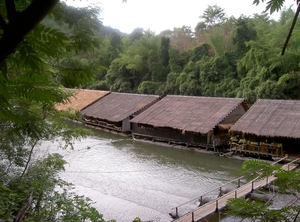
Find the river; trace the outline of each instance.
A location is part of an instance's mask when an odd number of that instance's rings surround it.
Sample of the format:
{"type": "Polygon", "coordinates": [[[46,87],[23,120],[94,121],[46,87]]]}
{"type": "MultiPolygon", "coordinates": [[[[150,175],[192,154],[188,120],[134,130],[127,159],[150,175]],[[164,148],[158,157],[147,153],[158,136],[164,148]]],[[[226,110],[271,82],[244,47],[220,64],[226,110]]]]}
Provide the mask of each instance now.
{"type": "MultiPolygon", "coordinates": [[[[115,219],[119,222],[132,221],[135,217],[139,217],[145,221],[150,220],[164,222],[169,222],[173,219],[168,214],[174,211],[174,207],[200,196],[206,192],[227,182],[240,176],[242,161],[234,159],[184,150],[171,148],[135,141],[129,138],[105,132],[98,130],[94,130],[95,135],[74,143],[74,150],[59,150],[60,153],[68,163],[65,167],[65,171],[61,175],[62,179],[75,184],[75,192],[90,198],[95,202],[94,206],[104,215],[104,219],[109,220],[115,219]]],[[[196,200],[185,205],[178,210],[180,214],[196,207],[200,203],[196,200]]],[[[51,150],[53,143],[43,143],[44,150],[51,150]]],[[[230,221],[227,216],[221,221],[230,221]]],[[[213,219],[209,221],[217,221],[219,220],[213,219]]]]}

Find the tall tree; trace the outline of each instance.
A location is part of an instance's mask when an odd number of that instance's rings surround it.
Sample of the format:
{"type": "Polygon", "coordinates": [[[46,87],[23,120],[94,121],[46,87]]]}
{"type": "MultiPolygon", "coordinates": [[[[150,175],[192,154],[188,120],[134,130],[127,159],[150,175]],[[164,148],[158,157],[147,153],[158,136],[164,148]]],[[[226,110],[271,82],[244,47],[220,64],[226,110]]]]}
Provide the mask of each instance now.
{"type": "Polygon", "coordinates": [[[242,57],[247,50],[246,43],[247,42],[256,38],[257,34],[256,35],[256,30],[254,29],[254,25],[249,18],[241,17],[236,21],[235,28],[235,33],[233,37],[233,43],[234,43],[236,47],[236,51],[239,56],[242,57]]]}
{"type": "Polygon", "coordinates": [[[108,49],[109,57],[109,61],[111,62],[119,56],[122,51],[122,47],[123,43],[122,42],[121,35],[119,33],[115,32],[113,32],[110,37],[109,47],[108,49]]]}
{"type": "Polygon", "coordinates": [[[223,8],[220,7],[216,5],[212,5],[214,6],[209,6],[204,10],[203,15],[202,14],[199,18],[203,19],[205,24],[212,26],[225,22],[227,19],[226,15],[223,8]]]}

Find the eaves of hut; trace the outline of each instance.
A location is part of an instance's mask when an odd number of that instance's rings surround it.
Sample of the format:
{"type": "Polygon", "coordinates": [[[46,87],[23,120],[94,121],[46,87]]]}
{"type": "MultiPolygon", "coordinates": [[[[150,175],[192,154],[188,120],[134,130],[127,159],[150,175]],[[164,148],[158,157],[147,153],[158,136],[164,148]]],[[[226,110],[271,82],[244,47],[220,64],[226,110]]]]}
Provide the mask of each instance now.
{"type": "Polygon", "coordinates": [[[110,94],[104,97],[82,111],[83,118],[86,124],[92,125],[97,127],[109,129],[117,131],[127,132],[131,130],[130,124],[130,120],[137,114],[153,104],[161,97],[154,95],[137,94],[121,93],[111,92],[110,94]]]}
{"type": "MultiPolygon", "coordinates": [[[[74,94],[70,97],[68,102],[64,103],[56,104],[55,108],[58,110],[62,110],[67,111],[67,110],[80,111],[92,104],[96,101],[110,93],[109,91],[92,90],[82,89],[73,89],[75,90],[71,90],[74,94]]],[[[71,89],[67,89],[68,91],[71,89]]]]}
{"type": "Polygon", "coordinates": [[[258,136],[273,137],[281,137],[297,139],[300,138],[300,100],[278,100],[262,99],[258,99],[245,114],[235,123],[231,129],[231,131],[238,131],[247,134],[253,134],[258,136]]]}
{"type": "Polygon", "coordinates": [[[188,132],[206,134],[212,130],[219,124],[227,129],[233,125],[245,112],[248,106],[244,103],[244,99],[238,98],[201,97],[189,96],[182,96],[168,95],[143,112],[141,113],[131,120],[132,123],[151,125],[156,128],[170,128],[178,130],[182,132],[188,132]],[[230,114],[239,107],[242,107],[240,113],[238,111],[235,116],[230,114]],[[230,120],[225,119],[230,116],[230,120]]]}

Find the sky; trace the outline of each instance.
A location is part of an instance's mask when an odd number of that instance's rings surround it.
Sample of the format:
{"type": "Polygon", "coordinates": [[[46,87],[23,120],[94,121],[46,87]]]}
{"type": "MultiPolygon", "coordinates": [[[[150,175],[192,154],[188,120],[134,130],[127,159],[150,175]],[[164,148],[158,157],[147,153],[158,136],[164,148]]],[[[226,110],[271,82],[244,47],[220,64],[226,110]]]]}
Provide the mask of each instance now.
{"type": "MultiPolygon", "coordinates": [[[[100,18],[103,24],[119,30],[125,33],[131,33],[136,28],[143,28],[145,31],[149,29],[157,34],[165,30],[173,30],[174,27],[179,28],[183,26],[183,25],[190,26],[193,31],[197,24],[202,20],[198,17],[202,15],[204,11],[209,6],[217,5],[222,8],[228,17],[233,16],[237,19],[240,15],[251,16],[256,13],[260,14],[264,11],[266,6],[265,4],[253,5],[253,0],[127,0],[127,3],[122,3],[122,0],[64,0],[70,5],[82,7],[92,5],[94,4],[102,8],[100,18]]],[[[285,0],[284,6],[288,8],[292,4],[294,11],[296,8],[295,0],[285,0]]],[[[275,19],[279,19],[279,13],[273,13],[271,17],[275,19]]]]}

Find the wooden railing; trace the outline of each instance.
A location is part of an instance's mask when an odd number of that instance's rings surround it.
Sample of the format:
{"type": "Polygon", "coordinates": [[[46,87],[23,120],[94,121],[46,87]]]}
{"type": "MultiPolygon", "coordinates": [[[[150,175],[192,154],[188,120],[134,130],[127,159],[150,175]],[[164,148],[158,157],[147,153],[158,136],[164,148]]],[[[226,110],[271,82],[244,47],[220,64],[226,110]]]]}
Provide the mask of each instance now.
{"type": "MultiPolygon", "coordinates": [[[[179,218],[179,208],[194,201],[199,200],[201,205],[201,203],[205,196],[209,196],[207,195],[214,193],[212,194],[216,195],[216,191],[219,191],[219,195],[221,193],[223,188],[225,188],[230,184],[237,182],[237,187],[233,189],[232,193],[233,192],[234,192],[232,198],[237,198],[244,193],[237,193],[237,188],[241,188],[241,180],[246,178],[244,177],[246,176],[243,176],[239,177],[210,190],[199,196],[193,199],[179,205],[171,209],[174,210],[175,208],[175,215],[174,215],[170,213],[173,217],[174,218],[179,218]]],[[[254,179],[246,184],[251,184],[251,189],[252,191],[258,187],[256,186],[260,186],[262,184],[258,184],[254,185],[257,180],[257,178],[254,179]]],[[[218,194],[217,196],[214,200],[210,201],[210,203],[215,202],[216,208],[217,210],[219,207],[219,200],[218,194]]],[[[286,170],[290,170],[289,166],[295,162],[299,160],[300,159],[296,159],[286,165],[282,166],[287,168],[286,169],[286,170]]],[[[272,165],[274,165],[285,160],[288,157],[284,157],[272,163],[272,165]]],[[[272,182],[269,178],[268,176],[265,180],[266,185],[272,182]]]]}
{"type": "Polygon", "coordinates": [[[231,142],[230,145],[230,151],[238,152],[243,153],[247,153],[251,154],[262,155],[278,157],[283,156],[283,153],[282,146],[273,146],[269,144],[257,144],[249,143],[249,140],[248,143],[243,143],[231,142]]]}

